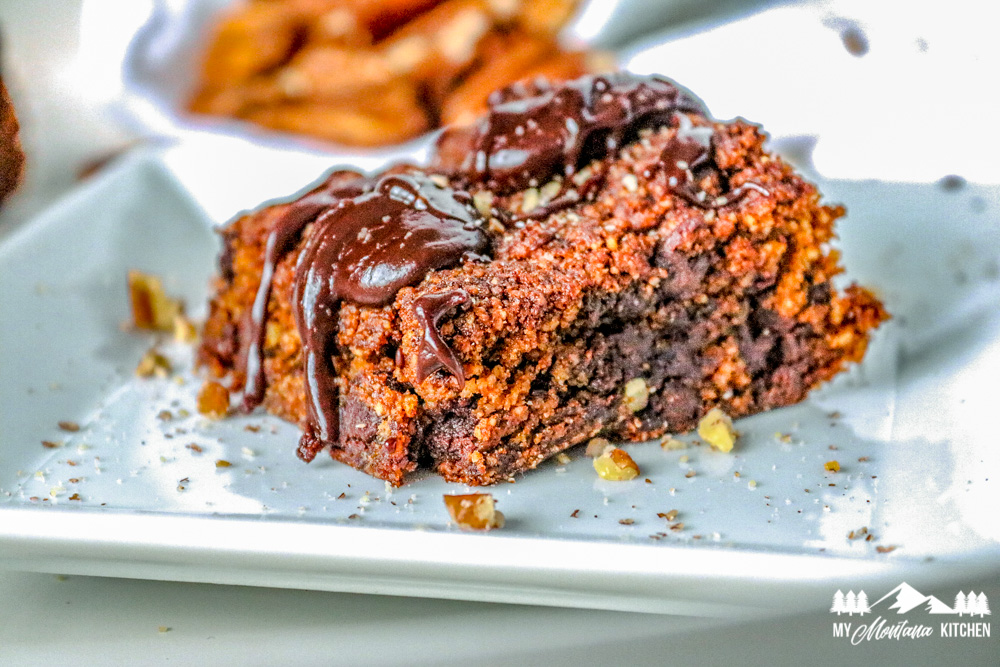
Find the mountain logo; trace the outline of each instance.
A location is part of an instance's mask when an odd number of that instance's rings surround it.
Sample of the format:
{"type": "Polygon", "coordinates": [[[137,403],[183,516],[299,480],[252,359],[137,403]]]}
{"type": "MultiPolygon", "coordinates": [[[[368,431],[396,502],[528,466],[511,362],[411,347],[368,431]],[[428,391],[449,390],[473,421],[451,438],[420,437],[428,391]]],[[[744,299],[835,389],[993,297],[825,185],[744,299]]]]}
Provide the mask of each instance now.
{"type": "Polygon", "coordinates": [[[839,590],[833,595],[833,602],[830,612],[838,615],[847,614],[852,616],[856,614],[863,616],[886,602],[885,611],[896,610],[896,614],[905,614],[919,607],[928,614],[964,615],[984,617],[991,614],[987,596],[982,591],[978,595],[973,591],[966,593],[960,591],[956,594],[954,606],[949,605],[932,595],[926,595],[904,582],[869,606],[867,594],[862,590],[855,594],[853,589],[846,594],[839,590]]]}

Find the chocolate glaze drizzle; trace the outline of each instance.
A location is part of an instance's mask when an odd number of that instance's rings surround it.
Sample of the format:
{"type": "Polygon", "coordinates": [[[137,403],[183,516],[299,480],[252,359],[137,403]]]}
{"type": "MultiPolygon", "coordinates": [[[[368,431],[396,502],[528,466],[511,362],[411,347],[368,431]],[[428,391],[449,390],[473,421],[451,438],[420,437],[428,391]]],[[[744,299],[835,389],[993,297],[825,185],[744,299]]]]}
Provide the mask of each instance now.
{"type": "Polygon", "coordinates": [[[263,362],[263,350],[267,310],[275,267],[286,254],[291,251],[298,242],[305,227],[312,222],[324,211],[335,206],[344,199],[358,196],[371,186],[360,173],[345,170],[332,173],[321,186],[289,205],[266,239],[264,264],[261,278],[252,307],[248,314],[249,319],[246,352],[244,356],[246,380],[243,393],[242,410],[249,412],[262,402],[266,389],[263,362]]]}
{"type": "MultiPolygon", "coordinates": [[[[464,258],[480,259],[490,246],[469,194],[440,187],[422,173],[388,174],[377,181],[371,191],[339,202],[316,219],[317,227],[297,260],[294,293],[294,313],[305,356],[307,411],[306,428],[298,449],[299,456],[308,462],[326,445],[338,439],[339,402],[336,375],[330,359],[336,345],[338,304],[343,300],[370,306],[381,306],[391,302],[400,288],[420,282],[431,271],[454,265],[464,258]]],[[[421,345],[417,372],[421,379],[438,368],[446,368],[464,382],[460,363],[435,328],[442,315],[465,301],[469,295],[449,292],[426,297],[414,307],[416,314],[430,325],[421,345]]]]}
{"type": "Polygon", "coordinates": [[[468,302],[471,296],[463,289],[454,289],[443,292],[427,294],[416,299],[413,307],[414,313],[422,324],[423,336],[418,348],[416,364],[417,381],[421,382],[437,370],[446,369],[458,380],[460,389],[464,386],[465,380],[464,369],[452,350],[442,339],[438,328],[441,318],[458,306],[468,302]]]}
{"type": "MultiPolygon", "coordinates": [[[[680,112],[703,115],[707,112],[701,103],[665,79],[621,73],[612,75],[590,76],[553,86],[541,81],[531,85],[515,84],[493,94],[489,112],[474,129],[471,149],[459,169],[467,178],[500,193],[508,193],[544,183],[556,173],[564,176],[563,196],[569,191],[566,185],[581,166],[592,160],[612,155],[641,128],[667,124],[680,112]]],[[[578,196],[565,197],[561,205],[571,205],[578,196]]],[[[546,209],[543,215],[552,209],[551,203],[546,209]]]]}
{"type": "Polygon", "coordinates": [[[767,189],[754,182],[747,182],[733,190],[728,190],[728,179],[716,165],[714,151],[714,131],[712,127],[704,126],[695,127],[688,116],[678,115],[679,126],[676,133],[671,139],[661,153],[661,167],[667,178],[668,186],[673,193],[695,206],[706,209],[718,208],[739,200],[748,190],[754,190],[766,196],[770,193],[767,189]],[[720,183],[726,190],[725,195],[713,196],[698,187],[698,183],[713,170],[718,174],[720,183]]]}

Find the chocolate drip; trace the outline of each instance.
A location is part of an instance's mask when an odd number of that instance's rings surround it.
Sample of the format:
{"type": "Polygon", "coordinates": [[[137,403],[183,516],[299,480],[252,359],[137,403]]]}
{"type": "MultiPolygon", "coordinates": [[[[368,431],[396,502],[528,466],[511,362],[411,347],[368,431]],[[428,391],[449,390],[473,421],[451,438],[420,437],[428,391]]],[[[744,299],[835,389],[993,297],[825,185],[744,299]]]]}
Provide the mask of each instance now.
{"type": "Polygon", "coordinates": [[[421,382],[437,370],[446,369],[458,380],[460,390],[465,384],[464,370],[454,352],[441,337],[438,326],[442,317],[458,306],[468,302],[471,296],[463,289],[454,289],[448,291],[423,295],[415,300],[413,307],[414,313],[421,323],[423,331],[423,337],[418,347],[416,363],[416,381],[421,382]]]}
{"type": "Polygon", "coordinates": [[[748,182],[732,190],[728,190],[728,178],[716,165],[713,142],[714,130],[709,126],[695,126],[687,116],[678,115],[679,124],[676,134],[671,139],[661,153],[661,168],[667,178],[668,186],[673,193],[695,206],[706,209],[718,208],[739,200],[747,191],[752,189],[766,196],[770,194],[766,188],[754,182],[748,182]],[[699,183],[714,171],[726,193],[715,197],[699,187],[699,183]]]}
{"type": "Polygon", "coordinates": [[[274,271],[280,261],[298,242],[305,227],[316,219],[321,213],[344,199],[361,195],[369,186],[364,177],[355,171],[334,171],[321,186],[289,205],[266,238],[265,254],[261,278],[252,307],[248,313],[247,346],[245,357],[245,381],[242,404],[243,410],[249,412],[262,402],[266,388],[263,364],[263,349],[265,334],[265,324],[274,271]]]}
{"type": "MultiPolygon", "coordinates": [[[[309,462],[320,449],[338,439],[339,400],[336,374],[330,360],[336,347],[339,304],[343,300],[370,306],[381,306],[391,302],[400,288],[417,283],[431,271],[452,266],[465,257],[477,258],[488,249],[488,240],[468,194],[440,187],[422,173],[384,175],[370,192],[342,200],[317,219],[317,228],[308,240],[295,268],[294,314],[302,342],[305,362],[307,421],[298,452],[300,457],[309,462]]],[[[461,368],[447,346],[432,334],[432,344],[440,343],[446,369],[461,368]]]]}
{"type": "MultiPolygon", "coordinates": [[[[613,154],[640,128],[668,124],[677,112],[706,114],[703,105],[666,80],[622,73],[613,75],[591,76],[553,86],[540,82],[530,86],[516,84],[493,94],[490,100],[490,110],[475,129],[471,138],[472,147],[459,170],[471,181],[484,184],[497,192],[506,193],[541,184],[556,175],[562,175],[567,184],[585,162],[613,154]]],[[[563,205],[572,204],[576,199],[568,197],[563,205]]]]}

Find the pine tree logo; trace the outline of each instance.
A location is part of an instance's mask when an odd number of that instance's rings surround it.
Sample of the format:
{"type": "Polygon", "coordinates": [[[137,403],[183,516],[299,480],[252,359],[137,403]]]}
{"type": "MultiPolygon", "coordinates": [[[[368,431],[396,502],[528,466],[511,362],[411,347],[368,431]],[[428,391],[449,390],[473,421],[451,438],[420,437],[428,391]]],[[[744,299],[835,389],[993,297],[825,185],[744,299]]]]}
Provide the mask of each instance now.
{"type": "Polygon", "coordinates": [[[857,598],[856,611],[862,616],[866,613],[871,613],[871,610],[868,604],[867,594],[862,590],[858,592],[857,598]]]}
{"type": "Polygon", "coordinates": [[[847,611],[845,603],[845,598],[843,592],[838,589],[833,597],[833,603],[830,612],[839,614],[838,616],[847,611]]]}
{"type": "Polygon", "coordinates": [[[981,617],[992,614],[989,608],[988,599],[984,592],[981,592],[977,597],[976,608],[976,612],[981,617]]]}
{"type": "Polygon", "coordinates": [[[863,616],[866,613],[871,613],[866,593],[862,590],[855,594],[852,589],[845,595],[840,589],[834,594],[832,606],[830,612],[840,615],[846,613],[852,616],[856,613],[863,616]]]}
{"type": "Polygon", "coordinates": [[[981,618],[985,616],[991,615],[987,596],[981,591],[977,596],[972,590],[968,594],[964,594],[960,591],[956,596],[955,612],[960,615],[967,614],[971,616],[978,616],[981,618]]]}

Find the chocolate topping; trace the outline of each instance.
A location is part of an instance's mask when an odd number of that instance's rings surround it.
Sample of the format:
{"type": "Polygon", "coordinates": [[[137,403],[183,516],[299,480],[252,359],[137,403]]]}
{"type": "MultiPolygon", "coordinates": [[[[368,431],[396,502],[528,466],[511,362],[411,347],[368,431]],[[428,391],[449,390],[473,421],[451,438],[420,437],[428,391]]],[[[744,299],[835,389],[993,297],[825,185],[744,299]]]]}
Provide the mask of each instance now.
{"type": "Polygon", "coordinates": [[[416,299],[413,306],[414,313],[422,324],[423,336],[417,351],[416,368],[417,381],[421,382],[437,370],[446,368],[459,382],[459,388],[463,387],[465,382],[464,369],[452,350],[442,339],[438,327],[441,318],[456,307],[468,302],[471,296],[463,289],[454,289],[445,292],[426,294],[416,299]]]}
{"type": "Polygon", "coordinates": [[[263,350],[267,306],[269,302],[274,271],[277,264],[298,242],[305,227],[312,222],[324,211],[336,205],[344,199],[358,196],[371,186],[362,174],[352,171],[334,171],[322,185],[288,206],[284,213],[267,237],[262,275],[249,316],[248,336],[246,355],[245,382],[242,407],[247,413],[262,402],[266,388],[263,364],[263,350]]]}
{"type": "MultiPolygon", "coordinates": [[[[702,104],[665,79],[621,73],[612,75],[590,76],[552,86],[541,81],[531,86],[516,84],[491,95],[489,112],[471,132],[471,147],[460,164],[448,165],[449,150],[439,150],[439,163],[446,168],[453,167],[472,182],[481,183],[502,194],[541,184],[558,174],[569,180],[584,163],[614,153],[641,128],[668,124],[678,112],[704,115],[706,111],[702,104]]],[[[442,137],[442,144],[451,140],[447,134],[442,137]]]]}
{"type": "MultiPolygon", "coordinates": [[[[383,175],[371,191],[339,202],[316,219],[317,227],[306,243],[295,268],[294,313],[305,356],[307,422],[298,453],[307,462],[326,445],[337,440],[339,403],[336,376],[330,358],[335,349],[339,303],[343,300],[370,306],[381,306],[391,302],[400,288],[420,282],[431,271],[454,265],[464,257],[477,258],[488,250],[488,239],[467,193],[440,187],[424,174],[410,173],[383,175]]],[[[435,331],[426,335],[418,362],[418,374],[434,365],[448,369],[464,380],[460,364],[435,331]]],[[[431,330],[445,312],[459,303],[456,296],[445,294],[440,302],[432,298],[428,303],[431,330]]]]}
{"type": "Polygon", "coordinates": [[[679,125],[677,131],[661,153],[661,168],[665,174],[671,191],[691,204],[705,209],[718,208],[738,200],[749,190],[753,189],[766,196],[770,193],[757,183],[748,182],[732,190],[728,190],[728,179],[716,165],[713,142],[714,130],[711,126],[695,126],[687,116],[678,115],[679,125]],[[720,183],[727,190],[722,195],[714,196],[699,187],[700,183],[714,171],[720,183]]]}

